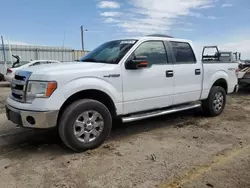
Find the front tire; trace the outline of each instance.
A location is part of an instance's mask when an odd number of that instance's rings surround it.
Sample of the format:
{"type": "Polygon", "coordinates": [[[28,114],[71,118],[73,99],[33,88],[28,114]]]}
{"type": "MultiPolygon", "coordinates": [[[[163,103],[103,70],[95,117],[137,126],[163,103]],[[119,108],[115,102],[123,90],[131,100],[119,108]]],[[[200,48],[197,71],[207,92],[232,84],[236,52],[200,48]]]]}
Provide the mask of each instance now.
{"type": "Polygon", "coordinates": [[[106,106],[96,100],[84,99],[85,100],[80,100],[73,103],[65,109],[59,121],[59,125],[58,130],[61,138],[65,145],[74,151],[81,152],[89,149],[93,149],[98,147],[105,141],[109,134],[112,126],[112,118],[110,113],[106,106]]]}
{"type": "Polygon", "coordinates": [[[226,92],[224,88],[219,86],[213,86],[210,91],[208,98],[202,102],[202,106],[205,113],[210,116],[213,117],[220,115],[223,111],[225,107],[226,103],[226,92]]]}

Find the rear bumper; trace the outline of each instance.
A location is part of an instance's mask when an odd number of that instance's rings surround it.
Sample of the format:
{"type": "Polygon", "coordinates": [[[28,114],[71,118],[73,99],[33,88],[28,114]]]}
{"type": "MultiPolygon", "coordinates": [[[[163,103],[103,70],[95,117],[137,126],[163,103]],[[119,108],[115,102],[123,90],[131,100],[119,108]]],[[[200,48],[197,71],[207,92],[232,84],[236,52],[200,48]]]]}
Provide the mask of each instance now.
{"type": "Polygon", "coordinates": [[[18,125],[22,126],[20,127],[33,128],[44,129],[48,128],[52,128],[56,126],[57,122],[58,112],[60,111],[46,111],[42,112],[32,111],[23,110],[15,108],[9,105],[6,105],[6,113],[7,119],[18,125]]]}
{"type": "Polygon", "coordinates": [[[241,78],[243,79],[239,79],[239,84],[242,85],[250,85],[250,78],[241,78]]]}

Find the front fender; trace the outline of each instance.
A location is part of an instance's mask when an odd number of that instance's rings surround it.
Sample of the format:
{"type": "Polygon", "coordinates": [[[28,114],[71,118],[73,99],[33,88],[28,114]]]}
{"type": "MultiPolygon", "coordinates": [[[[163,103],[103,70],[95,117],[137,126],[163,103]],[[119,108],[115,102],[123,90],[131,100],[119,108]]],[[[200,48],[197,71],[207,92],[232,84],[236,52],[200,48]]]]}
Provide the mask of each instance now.
{"type": "Polygon", "coordinates": [[[64,98],[67,99],[74,94],[81,91],[86,90],[92,89],[94,90],[98,90],[103,92],[110,96],[114,103],[118,103],[122,102],[122,93],[121,84],[119,87],[116,83],[116,86],[115,86],[108,82],[104,80],[97,78],[89,77],[87,78],[82,78],[74,80],[71,81],[65,84],[62,88],[64,94],[64,98]]]}
{"type": "Polygon", "coordinates": [[[33,101],[32,104],[27,104],[25,109],[29,110],[30,109],[35,109],[39,111],[56,110],[60,110],[61,107],[68,98],[74,94],[81,91],[86,90],[90,90],[90,89],[102,91],[103,92],[110,96],[110,97],[113,101],[116,107],[116,110],[118,115],[122,113],[123,108],[122,104],[122,94],[121,83],[119,80],[115,80],[112,84],[104,80],[97,78],[86,77],[82,78],[76,79],[60,85],[60,83],[59,82],[59,86],[49,98],[38,98],[33,101]]]}

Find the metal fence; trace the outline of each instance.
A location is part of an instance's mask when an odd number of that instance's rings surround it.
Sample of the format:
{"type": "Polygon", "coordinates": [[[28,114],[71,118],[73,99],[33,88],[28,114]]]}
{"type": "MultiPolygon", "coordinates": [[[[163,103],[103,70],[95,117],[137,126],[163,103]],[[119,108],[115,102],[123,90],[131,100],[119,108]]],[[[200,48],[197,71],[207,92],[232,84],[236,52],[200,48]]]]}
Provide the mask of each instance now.
{"type": "MultiPolygon", "coordinates": [[[[7,67],[10,67],[12,62],[16,59],[12,58],[12,54],[18,55],[21,56],[20,62],[26,62],[32,60],[51,60],[68,61],[72,61],[76,60],[85,55],[89,52],[85,51],[77,50],[74,50],[71,48],[54,47],[46,46],[40,46],[20,45],[10,45],[10,50],[8,45],[5,45],[5,55],[6,59],[7,67]]],[[[4,59],[2,46],[0,46],[0,73],[3,73],[2,74],[6,72],[4,64],[4,59]]]]}

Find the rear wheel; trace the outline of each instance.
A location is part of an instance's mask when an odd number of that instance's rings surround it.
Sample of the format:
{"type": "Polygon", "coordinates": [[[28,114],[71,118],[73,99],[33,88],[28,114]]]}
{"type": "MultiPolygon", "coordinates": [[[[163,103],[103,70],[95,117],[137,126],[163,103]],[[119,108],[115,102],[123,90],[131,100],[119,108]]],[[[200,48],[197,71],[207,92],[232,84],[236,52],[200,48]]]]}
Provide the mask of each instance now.
{"type": "Polygon", "coordinates": [[[112,125],[112,120],[111,115],[109,111],[106,106],[101,103],[97,101],[88,99],[83,99],[85,100],[80,100],[75,102],[66,108],[61,117],[59,124],[59,133],[61,138],[66,146],[73,150],[77,152],[81,152],[89,149],[93,149],[101,145],[109,135],[112,125]]]}
{"type": "Polygon", "coordinates": [[[213,86],[210,91],[208,98],[202,102],[202,106],[205,113],[210,116],[216,116],[220,115],[223,111],[225,107],[226,103],[226,93],[225,89],[219,86],[213,86]]]}

